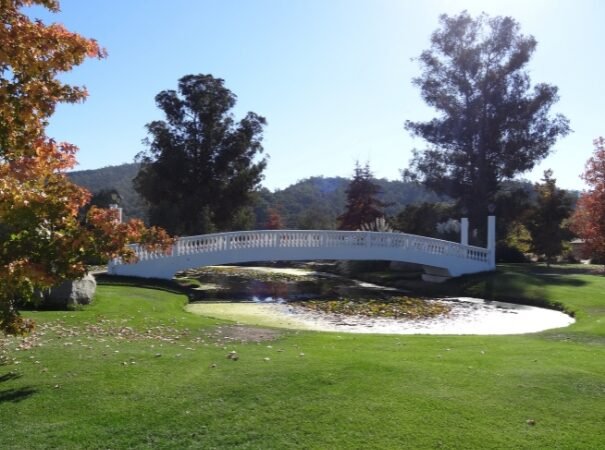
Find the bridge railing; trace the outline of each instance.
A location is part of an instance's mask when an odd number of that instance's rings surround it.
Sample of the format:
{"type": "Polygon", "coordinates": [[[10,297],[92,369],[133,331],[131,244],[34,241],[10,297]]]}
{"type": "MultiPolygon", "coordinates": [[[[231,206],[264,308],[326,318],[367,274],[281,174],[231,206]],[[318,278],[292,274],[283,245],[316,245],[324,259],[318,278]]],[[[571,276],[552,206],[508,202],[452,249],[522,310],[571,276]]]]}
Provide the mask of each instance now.
{"type": "MultiPolygon", "coordinates": [[[[132,246],[140,261],[186,255],[220,252],[236,251],[245,249],[278,248],[348,248],[357,247],[398,249],[403,251],[410,250],[425,253],[456,257],[464,259],[485,262],[489,262],[489,249],[478,247],[432,238],[402,233],[393,233],[354,231],[280,230],[260,230],[209,234],[179,238],[174,245],[171,253],[149,252],[138,246],[132,246]]],[[[113,264],[121,264],[118,260],[113,264]]]]}

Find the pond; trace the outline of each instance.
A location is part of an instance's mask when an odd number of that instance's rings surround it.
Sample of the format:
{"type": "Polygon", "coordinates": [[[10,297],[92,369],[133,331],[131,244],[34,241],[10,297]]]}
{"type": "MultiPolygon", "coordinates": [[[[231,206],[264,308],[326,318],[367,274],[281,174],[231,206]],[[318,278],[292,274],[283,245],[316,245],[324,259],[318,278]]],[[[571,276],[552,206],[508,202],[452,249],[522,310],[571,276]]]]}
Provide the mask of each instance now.
{"type": "Polygon", "coordinates": [[[396,289],[365,283],[339,276],[300,268],[236,267],[219,266],[191,270],[177,276],[178,281],[193,288],[194,294],[188,310],[198,314],[250,324],[307,330],[387,334],[470,334],[485,335],[529,333],[568,326],[574,322],[573,318],[559,311],[523,305],[470,298],[449,298],[431,299],[414,297],[396,289]]]}

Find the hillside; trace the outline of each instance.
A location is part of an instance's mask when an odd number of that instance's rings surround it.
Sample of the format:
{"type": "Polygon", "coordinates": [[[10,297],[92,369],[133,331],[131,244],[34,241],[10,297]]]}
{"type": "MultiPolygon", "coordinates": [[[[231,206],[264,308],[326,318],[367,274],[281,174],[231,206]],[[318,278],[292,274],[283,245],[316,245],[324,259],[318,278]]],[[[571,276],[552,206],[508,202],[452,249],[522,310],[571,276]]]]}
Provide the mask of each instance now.
{"type": "MultiPolygon", "coordinates": [[[[287,227],[306,229],[328,229],[336,227],[336,219],[345,210],[346,196],[345,192],[350,179],[339,177],[312,177],[300,181],[282,190],[278,190],[273,193],[266,194],[265,199],[270,206],[278,210],[285,220],[287,227]]],[[[375,182],[380,186],[382,193],[378,198],[388,205],[385,209],[386,216],[394,216],[410,203],[428,201],[437,201],[439,197],[416,185],[399,181],[391,181],[384,179],[379,179],[375,182]]]]}
{"type": "MultiPolygon", "coordinates": [[[[284,189],[272,192],[265,188],[259,190],[254,208],[255,223],[254,228],[264,228],[267,220],[267,209],[272,208],[277,210],[284,219],[284,225],[289,228],[308,229],[331,229],[336,227],[336,219],[344,210],[346,198],[345,192],[349,179],[340,177],[324,177],[318,176],[301,180],[284,189]]],[[[134,189],[132,182],[138,171],[139,165],[134,163],[106,167],[94,170],[75,171],[68,174],[76,184],[89,189],[93,194],[105,189],[116,189],[122,198],[125,217],[146,218],[145,203],[134,189]]],[[[409,203],[438,200],[437,196],[416,184],[380,179],[375,181],[382,189],[381,200],[390,206],[385,207],[386,216],[394,216],[409,203]]]]}
{"type": "Polygon", "coordinates": [[[134,189],[132,181],[138,172],[140,164],[132,163],[113,166],[108,166],[100,169],[77,171],[70,172],[68,175],[73,182],[87,189],[94,194],[102,190],[111,189],[117,190],[123,201],[122,205],[125,218],[131,218],[135,217],[142,218],[146,218],[146,208],[143,200],[134,189]]]}

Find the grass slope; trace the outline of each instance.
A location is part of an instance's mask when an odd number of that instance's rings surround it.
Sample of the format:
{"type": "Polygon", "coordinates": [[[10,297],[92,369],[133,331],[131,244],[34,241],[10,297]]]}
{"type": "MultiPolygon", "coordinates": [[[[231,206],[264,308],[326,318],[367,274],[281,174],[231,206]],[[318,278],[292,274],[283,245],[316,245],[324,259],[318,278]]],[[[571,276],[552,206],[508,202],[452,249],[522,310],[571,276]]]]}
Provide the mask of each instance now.
{"type": "Polygon", "coordinates": [[[505,266],[495,275],[474,276],[451,283],[446,289],[488,294],[501,299],[519,298],[531,301],[559,302],[576,313],[577,323],[568,328],[521,336],[378,336],[285,331],[277,340],[243,344],[228,336],[234,330],[220,322],[184,313],[184,296],[163,291],[122,286],[100,285],[94,304],[80,312],[32,312],[45,336],[38,337],[43,346],[15,351],[15,346],[29,347],[32,341],[4,340],[4,355],[10,359],[0,367],[0,447],[5,448],[470,448],[605,448],[605,278],[564,269],[530,269],[526,266],[505,266]],[[239,352],[237,362],[225,358],[231,349],[239,352]]]}

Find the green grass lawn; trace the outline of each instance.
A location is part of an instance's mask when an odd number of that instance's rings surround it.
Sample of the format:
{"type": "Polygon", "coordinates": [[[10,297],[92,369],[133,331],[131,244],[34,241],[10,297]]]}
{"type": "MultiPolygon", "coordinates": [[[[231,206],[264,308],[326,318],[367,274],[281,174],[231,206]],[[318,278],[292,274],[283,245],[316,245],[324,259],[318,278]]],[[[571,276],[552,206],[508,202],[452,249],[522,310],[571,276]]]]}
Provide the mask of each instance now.
{"type": "Polygon", "coordinates": [[[456,448],[605,449],[605,278],[566,267],[551,268],[509,265],[500,267],[497,274],[462,278],[427,290],[470,293],[495,298],[559,304],[576,315],[577,323],[568,328],[521,336],[381,336],[284,331],[255,333],[273,340],[240,343],[241,329],[224,322],[185,313],[185,295],[159,290],[101,284],[94,303],[80,312],[27,312],[38,321],[38,338],[0,340],[4,363],[0,365],[0,449],[59,448],[456,448]],[[234,349],[239,360],[225,358],[234,349]]]}

